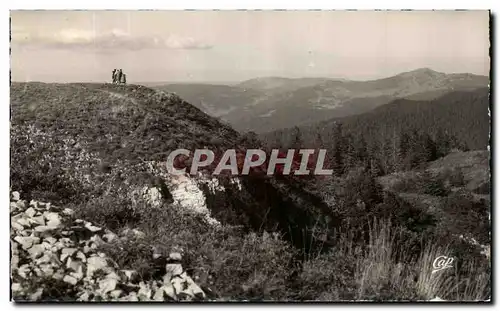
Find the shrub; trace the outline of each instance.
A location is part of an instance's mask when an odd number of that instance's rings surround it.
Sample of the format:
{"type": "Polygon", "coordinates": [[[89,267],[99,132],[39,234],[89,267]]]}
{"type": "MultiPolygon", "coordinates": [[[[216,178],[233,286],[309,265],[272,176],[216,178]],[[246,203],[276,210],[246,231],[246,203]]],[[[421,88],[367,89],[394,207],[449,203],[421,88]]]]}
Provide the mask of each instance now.
{"type": "Polygon", "coordinates": [[[444,181],[441,176],[433,176],[429,171],[425,171],[421,177],[420,182],[421,188],[424,194],[436,196],[447,196],[449,192],[445,185],[444,181]]]}
{"type": "Polygon", "coordinates": [[[463,192],[459,192],[450,196],[443,202],[442,209],[445,213],[443,224],[449,231],[458,235],[464,234],[473,236],[481,243],[489,243],[490,239],[489,237],[490,233],[489,211],[490,209],[488,202],[484,200],[477,201],[472,195],[463,192]]]}
{"type": "Polygon", "coordinates": [[[460,169],[456,168],[455,168],[449,173],[448,178],[449,182],[452,186],[459,187],[464,186],[465,184],[465,178],[463,173],[460,169]]]}

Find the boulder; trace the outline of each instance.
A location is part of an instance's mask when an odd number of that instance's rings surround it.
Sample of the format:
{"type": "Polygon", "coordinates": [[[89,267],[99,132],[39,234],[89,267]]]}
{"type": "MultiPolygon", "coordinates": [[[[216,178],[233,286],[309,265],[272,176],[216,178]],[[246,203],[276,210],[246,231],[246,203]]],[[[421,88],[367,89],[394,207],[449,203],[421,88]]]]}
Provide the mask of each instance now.
{"type": "Polygon", "coordinates": [[[11,194],[11,199],[12,201],[16,201],[16,202],[20,200],[20,193],[17,191],[13,191],[11,194]]]}
{"type": "Polygon", "coordinates": [[[118,299],[123,293],[123,291],[119,289],[111,291],[109,295],[113,298],[116,299],[118,299]]]}
{"type": "Polygon", "coordinates": [[[44,245],[40,244],[34,244],[28,251],[28,252],[30,255],[31,259],[35,260],[36,259],[42,256],[45,250],[45,249],[44,245]]]}
{"type": "Polygon", "coordinates": [[[92,232],[97,232],[102,230],[102,228],[95,226],[93,226],[90,222],[86,222],[85,224],[85,228],[92,232]]]}
{"type": "Polygon", "coordinates": [[[90,257],[88,258],[87,259],[87,275],[92,276],[95,271],[100,270],[104,270],[107,266],[107,262],[105,258],[99,257],[90,257]]]}
{"type": "MultiPolygon", "coordinates": [[[[139,287],[140,285],[140,288],[137,294],[140,300],[148,300],[151,298],[152,290],[149,286],[143,282],[140,282],[139,287]]],[[[155,297],[156,297],[156,293],[155,292],[155,297]]],[[[152,298],[154,299],[157,300],[155,299],[157,298],[152,298]]]]}
{"type": "Polygon", "coordinates": [[[178,261],[182,260],[182,257],[180,253],[177,252],[173,252],[169,254],[169,259],[173,260],[178,261]]]}
{"type": "Polygon", "coordinates": [[[166,267],[166,275],[168,275],[172,277],[180,275],[183,273],[183,269],[181,264],[167,264],[166,267]]]}
{"type": "Polygon", "coordinates": [[[51,228],[56,228],[60,226],[61,224],[61,219],[58,213],[53,212],[49,212],[44,215],[47,221],[46,227],[47,226],[51,228]]]}
{"type": "Polygon", "coordinates": [[[106,279],[100,281],[99,284],[99,289],[98,291],[103,294],[105,294],[114,290],[115,290],[117,284],[117,280],[115,279],[106,278],[106,279]]]}
{"type": "Polygon", "coordinates": [[[153,295],[153,300],[158,301],[164,301],[165,299],[164,294],[164,290],[162,288],[158,288],[155,292],[154,297],[153,295]]]}
{"type": "Polygon", "coordinates": [[[72,285],[76,285],[78,281],[75,277],[69,275],[65,275],[63,278],[63,281],[72,285]]]}
{"type": "Polygon", "coordinates": [[[22,248],[25,250],[29,249],[33,244],[35,244],[39,243],[40,239],[38,237],[30,236],[25,237],[21,236],[17,236],[13,239],[20,244],[21,244],[22,248]]]}
{"type": "MultiPolygon", "coordinates": [[[[29,207],[25,212],[25,214],[29,217],[34,217],[36,215],[36,211],[33,207],[29,207]]],[[[31,206],[31,203],[30,204],[31,206]]]]}
{"type": "Polygon", "coordinates": [[[36,216],[34,217],[33,217],[29,220],[34,224],[44,226],[46,225],[45,220],[46,219],[42,216],[36,216]]]}
{"type": "Polygon", "coordinates": [[[70,216],[74,214],[74,211],[73,210],[69,208],[65,208],[62,212],[63,215],[70,216]]]}

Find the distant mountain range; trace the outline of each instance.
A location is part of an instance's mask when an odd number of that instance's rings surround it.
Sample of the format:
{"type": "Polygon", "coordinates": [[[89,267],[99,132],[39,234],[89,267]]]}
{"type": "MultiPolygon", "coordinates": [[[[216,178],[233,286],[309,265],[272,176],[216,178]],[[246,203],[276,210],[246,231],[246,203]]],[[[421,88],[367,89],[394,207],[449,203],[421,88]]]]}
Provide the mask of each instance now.
{"type": "MultiPolygon", "coordinates": [[[[301,127],[302,139],[306,142],[313,142],[319,133],[326,147],[330,147],[334,142],[332,137],[337,123],[342,124],[344,131],[358,137],[362,137],[371,144],[382,144],[385,139],[393,139],[395,132],[398,136],[401,132],[408,132],[415,129],[425,132],[434,137],[439,131],[448,133],[472,150],[486,150],[489,144],[490,120],[488,113],[490,102],[489,88],[479,88],[474,90],[466,90],[451,91],[437,98],[429,100],[397,99],[388,104],[376,108],[371,111],[362,114],[332,119],[301,127]]],[[[271,143],[279,139],[290,140],[295,130],[291,127],[261,134],[263,140],[271,143]]]]}
{"type": "Polygon", "coordinates": [[[158,89],[176,93],[206,113],[226,121],[239,131],[253,131],[259,133],[300,125],[311,124],[320,121],[364,113],[399,98],[418,100],[432,100],[451,91],[468,90],[489,86],[489,77],[466,73],[454,74],[441,73],[427,68],[423,68],[382,79],[366,81],[356,81],[341,79],[317,78],[293,78],[270,77],[252,79],[233,85],[191,84],[186,83],[176,84],[152,85],[158,89]]]}

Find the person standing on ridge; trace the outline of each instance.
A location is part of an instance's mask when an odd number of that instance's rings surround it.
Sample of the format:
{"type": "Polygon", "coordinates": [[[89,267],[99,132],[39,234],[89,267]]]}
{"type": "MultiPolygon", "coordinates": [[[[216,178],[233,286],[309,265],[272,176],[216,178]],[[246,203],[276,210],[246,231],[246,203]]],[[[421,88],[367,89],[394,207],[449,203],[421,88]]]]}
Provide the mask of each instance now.
{"type": "Polygon", "coordinates": [[[117,83],[120,84],[122,80],[122,74],[123,76],[122,69],[119,69],[117,73],[117,83]]]}
{"type": "Polygon", "coordinates": [[[116,77],[117,69],[113,69],[112,74],[112,83],[115,84],[116,82],[116,77]]]}

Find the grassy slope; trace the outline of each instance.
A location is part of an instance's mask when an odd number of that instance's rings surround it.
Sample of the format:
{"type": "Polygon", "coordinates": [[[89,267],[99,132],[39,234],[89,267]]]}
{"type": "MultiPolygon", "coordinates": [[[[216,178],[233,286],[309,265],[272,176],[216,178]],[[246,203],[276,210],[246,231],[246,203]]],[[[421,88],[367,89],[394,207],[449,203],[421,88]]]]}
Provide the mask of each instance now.
{"type": "Polygon", "coordinates": [[[386,190],[396,192],[407,201],[445,219],[447,224],[456,233],[472,237],[484,244],[490,244],[490,230],[488,217],[490,210],[490,168],[488,151],[471,151],[469,152],[455,152],[428,164],[426,170],[393,173],[379,178],[379,182],[386,190]],[[425,176],[426,171],[435,180],[441,181],[443,190],[438,193],[432,193],[426,187],[429,183],[425,176]],[[467,210],[461,211],[462,206],[467,210]],[[478,210],[474,210],[477,205],[478,210]]]}

